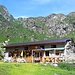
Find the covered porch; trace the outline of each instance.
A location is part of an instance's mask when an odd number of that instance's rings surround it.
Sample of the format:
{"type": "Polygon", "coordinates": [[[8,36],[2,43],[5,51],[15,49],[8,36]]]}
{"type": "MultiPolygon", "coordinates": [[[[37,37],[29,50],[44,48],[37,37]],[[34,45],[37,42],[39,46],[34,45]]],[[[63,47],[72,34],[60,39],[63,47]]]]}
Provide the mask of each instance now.
{"type": "Polygon", "coordinates": [[[44,61],[47,62],[54,62],[52,63],[62,62],[66,59],[64,59],[64,54],[65,50],[64,52],[64,47],[62,48],[46,48],[44,54],[44,61]]]}
{"type": "Polygon", "coordinates": [[[5,52],[5,57],[12,57],[15,61],[15,63],[17,59],[19,58],[23,58],[27,61],[25,62],[43,62],[42,57],[43,59],[44,51],[44,50],[37,49],[25,50],[20,50],[20,51],[17,49],[13,50],[15,51],[10,51],[6,53],[5,52]]]}
{"type": "Polygon", "coordinates": [[[64,52],[64,47],[62,48],[52,48],[38,49],[24,50],[20,50],[22,51],[17,50],[17,49],[13,51],[9,51],[9,57],[13,56],[12,57],[16,60],[18,57],[22,57],[28,62],[54,62],[52,63],[60,62],[66,60],[64,58],[64,54],[65,50],[64,52]]]}

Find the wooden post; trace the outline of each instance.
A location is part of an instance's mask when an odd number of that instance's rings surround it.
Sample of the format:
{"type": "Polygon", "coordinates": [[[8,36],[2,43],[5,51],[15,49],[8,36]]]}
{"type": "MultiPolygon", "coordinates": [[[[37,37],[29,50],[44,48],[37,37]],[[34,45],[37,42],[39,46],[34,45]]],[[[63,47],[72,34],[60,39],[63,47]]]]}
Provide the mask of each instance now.
{"type": "Polygon", "coordinates": [[[44,50],[43,59],[43,63],[45,60],[45,56],[46,58],[45,52],[44,50]]]}
{"type": "Polygon", "coordinates": [[[39,60],[40,58],[40,50],[39,52],[39,60]]]}
{"type": "Polygon", "coordinates": [[[33,53],[33,49],[32,52],[32,64],[34,62],[33,57],[34,59],[33,53]]]}

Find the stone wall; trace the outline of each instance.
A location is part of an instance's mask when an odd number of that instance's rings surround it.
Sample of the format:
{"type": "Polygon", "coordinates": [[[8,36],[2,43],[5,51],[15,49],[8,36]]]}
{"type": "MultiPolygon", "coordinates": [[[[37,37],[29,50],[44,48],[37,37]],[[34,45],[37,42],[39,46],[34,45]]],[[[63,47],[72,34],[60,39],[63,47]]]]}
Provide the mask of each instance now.
{"type": "Polygon", "coordinates": [[[66,61],[75,60],[75,47],[73,42],[72,41],[68,41],[65,46],[65,59],[66,61]]]}

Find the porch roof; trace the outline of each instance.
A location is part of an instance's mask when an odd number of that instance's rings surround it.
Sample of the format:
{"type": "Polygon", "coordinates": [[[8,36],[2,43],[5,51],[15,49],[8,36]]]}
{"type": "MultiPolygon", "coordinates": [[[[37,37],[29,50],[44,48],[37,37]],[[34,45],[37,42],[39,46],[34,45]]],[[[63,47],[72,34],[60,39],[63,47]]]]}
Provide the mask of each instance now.
{"type": "Polygon", "coordinates": [[[64,50],[66,48],[62,47],[60,48],[51,48],[39,49],[32,49],[35,51],[44,51],[55,50],[64,50]]]}
{"type": "Polygon", "coordinates": [[[63,47],[61,48],[45,48],[45,51],[52,50],[64,50],[66,48],[63,47]]]}

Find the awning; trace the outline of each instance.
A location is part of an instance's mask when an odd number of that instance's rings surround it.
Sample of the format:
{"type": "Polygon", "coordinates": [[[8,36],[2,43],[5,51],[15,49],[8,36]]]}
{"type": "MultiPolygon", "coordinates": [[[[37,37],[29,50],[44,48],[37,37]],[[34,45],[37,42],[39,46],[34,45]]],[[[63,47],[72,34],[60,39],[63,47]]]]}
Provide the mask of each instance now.
{"type": "Polygon", "coordinates": [[[50,50],[64,50],[66,48],[63,47],[61,48],[45,48],[45,51],[50,50]]]}
{"type": "Polygon", "coordinates": [[[33,51],[44,51],[55,50],[64,50],[66,48],[63,47],[61,48],[51,48],[39,49],[33,49],[33,51]]]}

